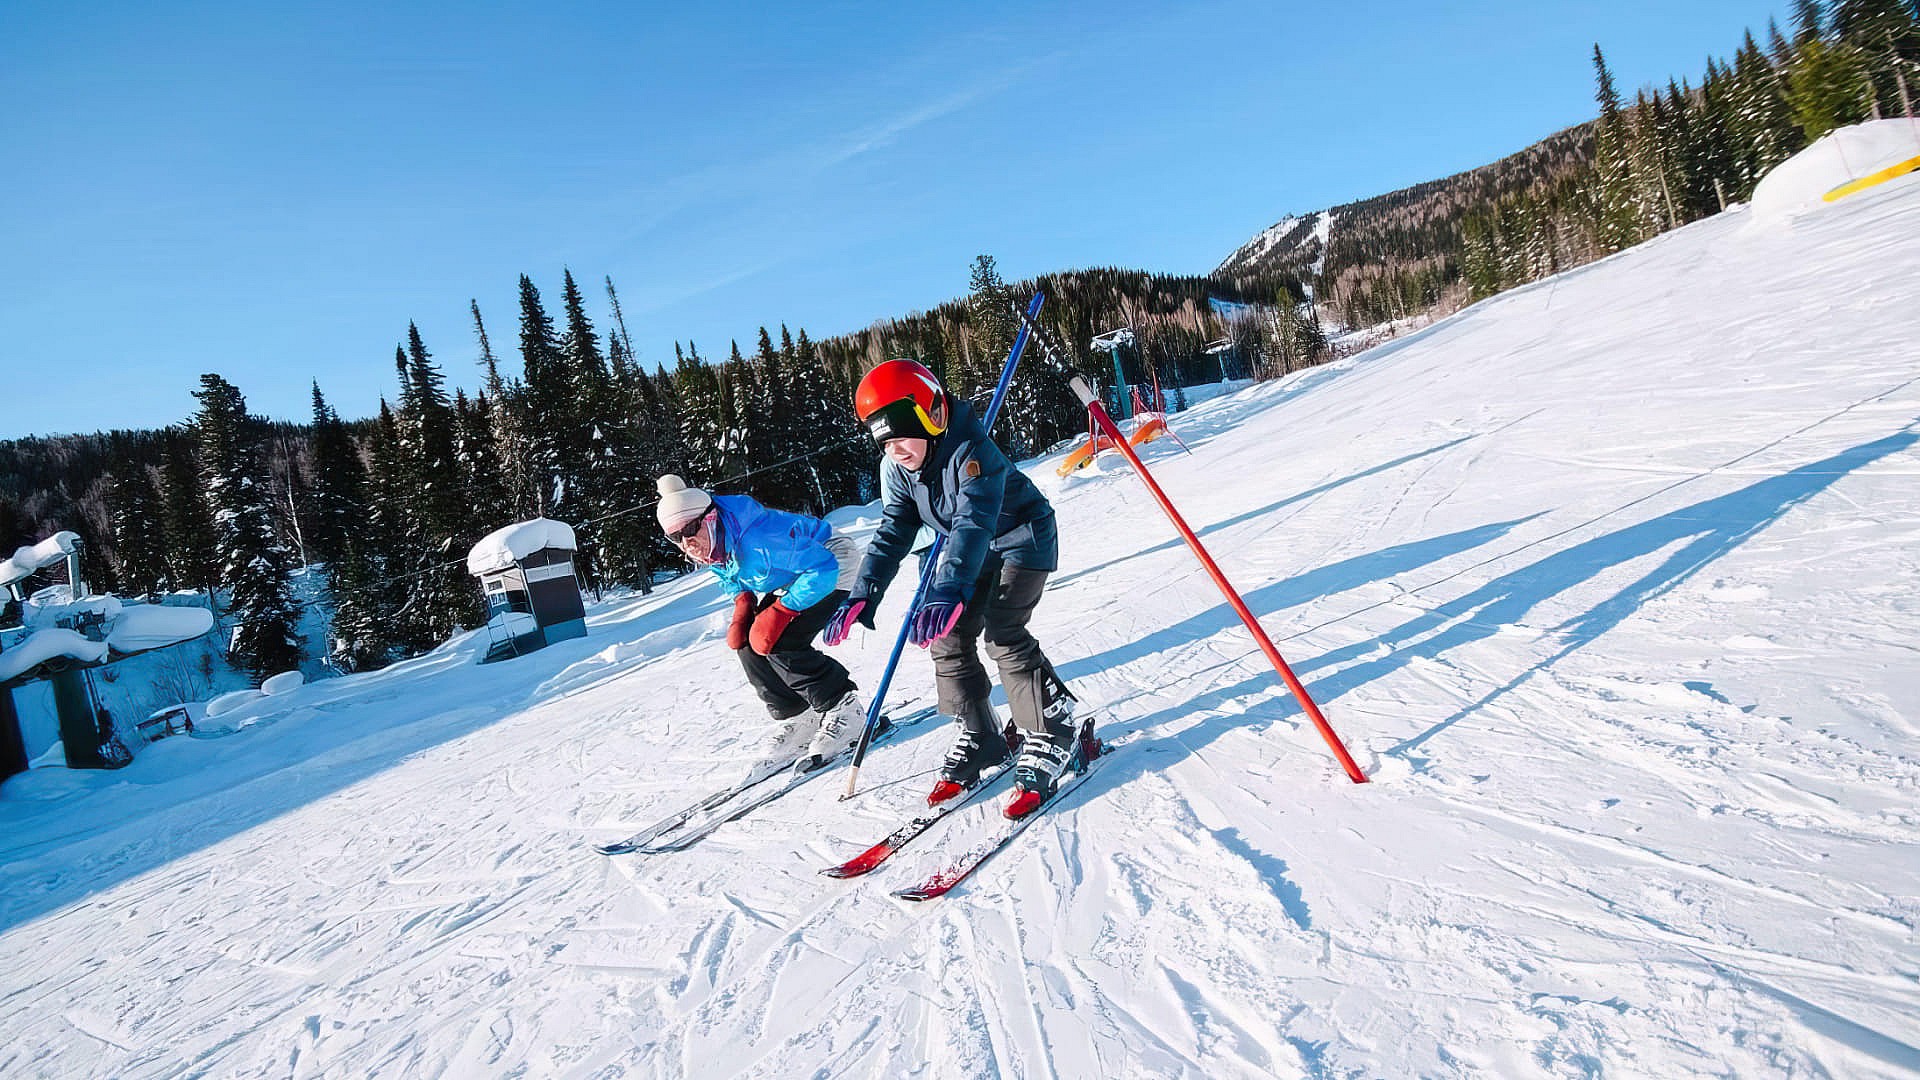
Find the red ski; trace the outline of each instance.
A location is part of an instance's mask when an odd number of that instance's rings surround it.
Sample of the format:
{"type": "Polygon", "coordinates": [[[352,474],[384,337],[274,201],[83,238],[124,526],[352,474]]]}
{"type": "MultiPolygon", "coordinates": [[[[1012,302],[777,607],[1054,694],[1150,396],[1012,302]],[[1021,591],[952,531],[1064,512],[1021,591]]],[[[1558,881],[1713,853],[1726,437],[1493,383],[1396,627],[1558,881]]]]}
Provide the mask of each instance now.
{"type": "Polygon", "coordinates": [[[893,891],[892,895],[901,900],[920,902],[943,896],[1004,848],[1031,824],[1059,804],[1066,794],[1081,783],[1108,754],[1111,748],[1083,732],[1080,752],[1075,763],[1061,779],[1052,796],[1033,811],[1017,819],[1001,821],[995,831],[915,885],[893,891]]]}

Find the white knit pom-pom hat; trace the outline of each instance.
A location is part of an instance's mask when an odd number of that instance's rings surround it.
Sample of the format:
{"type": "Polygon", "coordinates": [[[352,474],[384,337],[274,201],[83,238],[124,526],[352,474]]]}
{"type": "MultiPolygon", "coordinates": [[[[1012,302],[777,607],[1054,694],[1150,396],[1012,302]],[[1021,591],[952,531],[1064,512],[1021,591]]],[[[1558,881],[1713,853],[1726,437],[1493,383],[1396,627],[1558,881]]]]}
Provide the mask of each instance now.
{"type": "Polygon", "coordinates": [[[713,506],[713,499],[705,490],[688,486],[679,475],[667,474],[658,478],[656,483],[659,499],[656,510],[658,520],[663,530],[670,533],[703,515],[713,506]]]}

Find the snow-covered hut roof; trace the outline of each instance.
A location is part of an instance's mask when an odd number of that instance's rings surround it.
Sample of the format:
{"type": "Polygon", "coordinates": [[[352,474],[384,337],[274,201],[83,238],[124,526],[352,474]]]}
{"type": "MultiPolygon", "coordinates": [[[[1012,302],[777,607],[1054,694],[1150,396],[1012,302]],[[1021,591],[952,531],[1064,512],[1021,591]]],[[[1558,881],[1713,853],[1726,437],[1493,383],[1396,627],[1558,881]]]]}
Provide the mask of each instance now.
{"type": "Polygon", "coordinates": [[[537,518],[498,529],[475,544],[468,555],[467,564],[470,575],[479,576],[507,569],[538,551],[549,549],[576,551],[577,547],[573,529],[564,522],[543,518],[537,518]]]}

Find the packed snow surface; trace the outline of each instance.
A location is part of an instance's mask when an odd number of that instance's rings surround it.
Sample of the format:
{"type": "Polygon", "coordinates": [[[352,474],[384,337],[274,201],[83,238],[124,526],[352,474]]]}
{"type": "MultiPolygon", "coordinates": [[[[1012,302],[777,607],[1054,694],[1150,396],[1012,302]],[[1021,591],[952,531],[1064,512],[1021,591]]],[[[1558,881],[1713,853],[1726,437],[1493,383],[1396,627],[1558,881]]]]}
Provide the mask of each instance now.
{"type": "MultiPolygon", "coordinates": [[[[1086,783],[948,899],[910,910],[887,897],[981,825],[954,820],[863,881],[816,875],[884,834],[930,786],[947,734],[924,727],[876,749],[848,803],[837,772],[675,856],[605,858],[590,851],[703,794],[765,726],[722,640],[728,608],[704,576],[594,607],[588,637],[483,667],[484,633],[386,671],[303,686],[283,711],[225,739],[160,741],[128,768],[37,799],[0,797],[0,1075],[25,1076],[1679,1077],[1895,1077],[1920,1072],[1920,481],[1920,178],[1910,176],[1775,229],[1746,231],[1739,209],[1485,304],[1366,354],[1222,397],[1171,419],[1192,453],[1162,439],[1147,459],[1373,779],[1349,783],[1142,486],[1115,460],[1060,481],[1050,460],[1027,464],[1059,511],[1064,557],[1035,623],[1058,667],[1119,749],[1086,783]]],[[[839,653],[873,687],[910,588],[839,653]]],[[[925,653],[909,649],[890,699],[926,698],[932,681],[925,653]]]]}

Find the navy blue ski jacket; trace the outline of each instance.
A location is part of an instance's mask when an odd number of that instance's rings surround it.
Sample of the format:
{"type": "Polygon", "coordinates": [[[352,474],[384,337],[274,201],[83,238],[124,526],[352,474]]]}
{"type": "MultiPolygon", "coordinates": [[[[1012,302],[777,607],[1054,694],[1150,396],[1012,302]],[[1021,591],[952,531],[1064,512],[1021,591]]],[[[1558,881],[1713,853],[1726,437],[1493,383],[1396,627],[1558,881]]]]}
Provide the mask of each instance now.
{"type": "Polygon", "coordinates": [[[883,458],[880,471],[884,518],[866,553],[853,593],[875,604],[893,579],[923,523],[947,538],[931,584],[969,597],[990,551],[1010,564],[1047,572],[1058,568],[1058,535],[1052,506],[1028,478],[1014,466],[986,434],[969,403],[950,397],[951,418],[947,430],[934,442],[927,460],[915,472],[883,458]]]}

